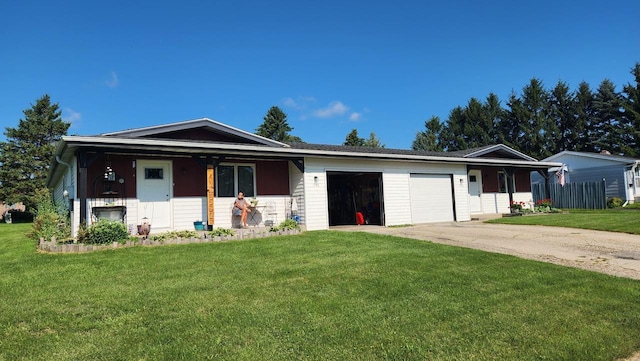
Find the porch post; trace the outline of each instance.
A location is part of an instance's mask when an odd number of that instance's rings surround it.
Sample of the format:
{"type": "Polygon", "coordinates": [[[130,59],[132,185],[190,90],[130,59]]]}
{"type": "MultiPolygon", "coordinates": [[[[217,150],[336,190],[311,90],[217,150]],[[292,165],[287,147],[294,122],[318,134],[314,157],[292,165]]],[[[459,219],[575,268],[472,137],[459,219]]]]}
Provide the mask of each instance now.
{"type": "Polygon", "coordinates": [[[81,151],[78,155],[78,169],[79,173],[78,186],[78,195],[80,203],[80,225],[87,225],[87,187],[88,179],[87,170],[88,164],[87,159],[87,155],[85,151],[81,151]]]}
{"type": "Polygon", "coordinates": [[[537,170],[540,175],[544,178],[545,183],[545,197],[543,198],[550,199],[550,190],[549,175],[547,170],[537,170]]]}
{"type": "Polygon", "coordinates": [[[214,168],[213,164],[207,164],[207,222],[207,226],[208,230],[212,230],[212,226],[214,223],[214,168]]]}
{"type": "Polygon", "coordinates": [[[509,197],[509,206],[512,204],[513,200],[513,192],[515,191],[514,187],[515,187],[513,175],[514,175],[514,171],[513,168],[508,168],[504,167],[503,170],[504,171],[507,178],[507,190],[509,197]]]}

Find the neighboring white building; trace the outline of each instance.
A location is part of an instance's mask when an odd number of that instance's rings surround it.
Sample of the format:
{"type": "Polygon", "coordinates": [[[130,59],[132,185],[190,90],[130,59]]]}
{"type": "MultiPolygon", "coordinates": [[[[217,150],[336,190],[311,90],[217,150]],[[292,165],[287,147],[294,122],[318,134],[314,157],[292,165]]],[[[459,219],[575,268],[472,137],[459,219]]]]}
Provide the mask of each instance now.
{"type": "MultiPolygon", "coordinates": [[[[565,183],[571,183],[594,182],[604,181],[606,189],[606,198],[618,197],[627,202],[632,203],[640,199],[640,159],[614,155],[607,152],[596,153],[567,151],[562,151],[543,160],[545,162],[554,162],[564,164],[564,171],[565,183]]],[[[554,167],[549,169],[549,173],[550,179],[557,181],[556,173],[559,167],[554,167]]],[[[533,173],[532,178],[532,183],[544,182],[542,176],[533,173]]]]}

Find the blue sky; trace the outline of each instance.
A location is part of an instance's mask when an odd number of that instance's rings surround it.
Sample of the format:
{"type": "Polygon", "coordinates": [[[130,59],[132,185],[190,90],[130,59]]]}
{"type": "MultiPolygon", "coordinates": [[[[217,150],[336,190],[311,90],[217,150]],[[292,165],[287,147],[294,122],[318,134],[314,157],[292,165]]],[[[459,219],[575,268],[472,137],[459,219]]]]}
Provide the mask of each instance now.
{"type": "Polygon", "coordinates": [[[410,148],[416,132],[424,129],[424,121],[435,114],[445,120],[452,107],[466,104],[470,97],[484,98],[492,91],[504,102],[512,91],[519,92],[532,77],[539,77],[548,89],[563,79],[573,91],[584,80],[594,89],[607,77],[619,87],[633,81],[629,69],[640,60],[640,1],[443,1],[321,1],[183,1],[171,3],[159,1],[6,1],[0,7],[0,127],[15,127],[33,102],[47,92],[62,107],[64,119],[72,123],[70,134],[88,135],[206,117],[252,132],[261,124],[268,109],[275,104],[286,112],[294,134],[311,143],[341,144],[354,127],[362,138],[374,132],[388,148],[410,148]]]}

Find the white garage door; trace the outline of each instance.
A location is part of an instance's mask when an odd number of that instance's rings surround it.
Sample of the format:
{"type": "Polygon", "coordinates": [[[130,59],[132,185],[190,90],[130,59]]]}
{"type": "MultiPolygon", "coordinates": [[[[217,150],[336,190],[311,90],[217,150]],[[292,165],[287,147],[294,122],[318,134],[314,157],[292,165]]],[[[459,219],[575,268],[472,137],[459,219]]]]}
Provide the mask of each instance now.
{"type": "Polygon", "coordinates": [[[454,214],[452,193],[451,176],[447,175],[419,174],[412,174],[410,178],[412,224],[425,223],[454,221],[454,214]]]}

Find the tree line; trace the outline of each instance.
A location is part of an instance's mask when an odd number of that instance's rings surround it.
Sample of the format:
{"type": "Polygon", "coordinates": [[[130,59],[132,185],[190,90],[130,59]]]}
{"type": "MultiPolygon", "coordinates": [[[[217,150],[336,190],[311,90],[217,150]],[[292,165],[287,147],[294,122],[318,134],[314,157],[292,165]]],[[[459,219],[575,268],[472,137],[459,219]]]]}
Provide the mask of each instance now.
{"type": "Polygon", "coordinates": [[[444,151],[461,150],[501,143],[540,160],[564,150],[573,151],[596,152],[607,151],[614,154],[636,157],[640,156],[640,62],[631,69],[635,84],[627,83],[619,93],[612,81],[604,79],[595,91],[587,83],[582,81],[574,92],[564,81],[559,81],[552,89],[546,89],[540,79],[532,78],[519,95],[512,91],[504,108],[496,94],[490,93],[484,101],[472,97],[466,105],[453,108],[445,121],[434,115],[425,122],[425,130],[417,133],[412,145],[413,150],[444,151]]]}
{"type": "MultiPolygon", "coordinates": [[[[444,151],[461,150],[501,143],[541,160],[563,150],[595,152],[608,151],[612,153],[632,157],[640,157],[640,62],[631,69],[635,84],[627,83],[619,93],[611,80],[604,79],[594,92],[586,82],[580,83],[577,90],[571,91],[565,82],[559,81],[553,89],[546,89],[540,79],[534,78],[522,89],[521,95],[512,92],[503,108],[498,97],[491,92],[484,101],[472,97],[464,107],[458,106],[451,110],[447,119],[443,122],[435,115],[425,122],[425,130],[417,133],[412,145],[413,150],[444,151]]],[[[10,203],[23,202],[29,209],[35,205],[34,197],[36,190],[44,187],[49,167],[53,158],[56,143],[67,133],[70,123],[62,121],[59,103],[52,103],[49,95],[45,94],[23,112],[25,117],[19,120],[18,127],[5,127],[6,141],[0,143],[0,200],[10,203]]],[[[256,134],[282,142],[302,142],[302,138],[289,134],[293,129],[287,122],[286,115],[278,106],[272,106],[263,118],[264,122],[256,129],[256,134]]],[[[372,131],[367,139],[358,136],[357,129],[353,129],[345,138],[343,145],[373,147],[385,147],[372,131]]]]}

